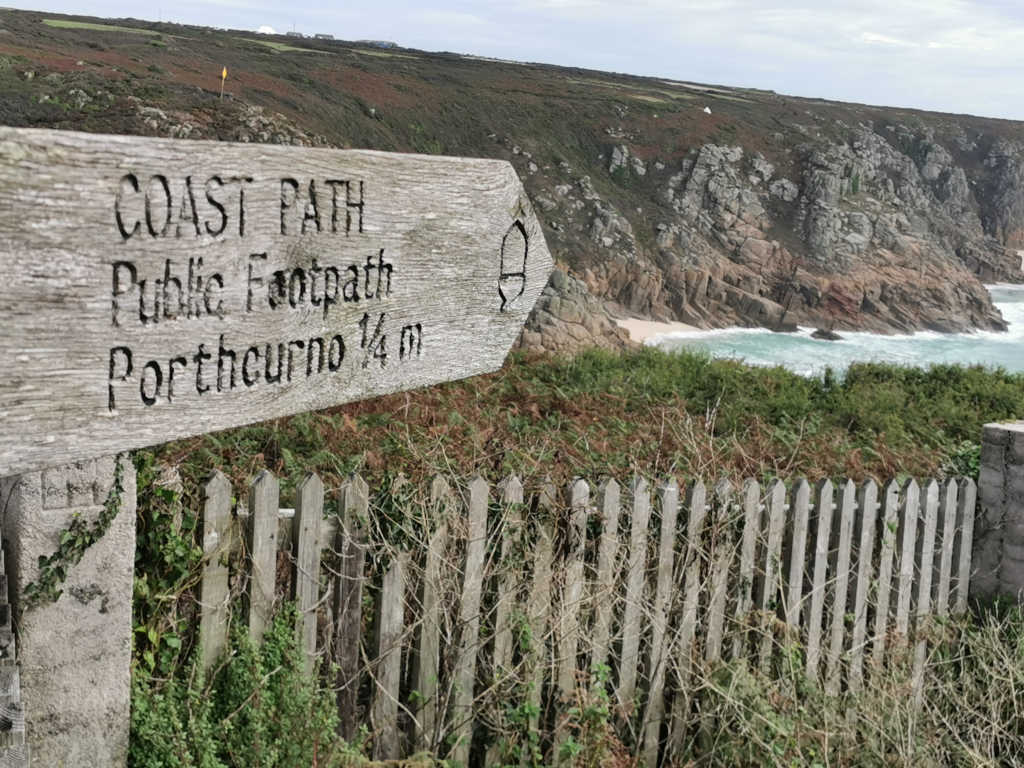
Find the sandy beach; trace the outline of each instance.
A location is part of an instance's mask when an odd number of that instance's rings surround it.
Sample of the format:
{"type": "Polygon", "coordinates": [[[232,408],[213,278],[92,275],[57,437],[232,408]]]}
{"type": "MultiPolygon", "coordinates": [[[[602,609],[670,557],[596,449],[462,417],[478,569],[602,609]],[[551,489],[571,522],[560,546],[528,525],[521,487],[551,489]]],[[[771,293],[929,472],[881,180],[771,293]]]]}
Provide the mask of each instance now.
{"type": "Polygon", "coordinates": [[[621,319],[616,317],[615,322],[622,328],[626,330],[633,341],[641,343],[651,337],[667,333],[693,331],[701,330],[694,326],[679,322],[661,322],[631,318],[621,319]]]}

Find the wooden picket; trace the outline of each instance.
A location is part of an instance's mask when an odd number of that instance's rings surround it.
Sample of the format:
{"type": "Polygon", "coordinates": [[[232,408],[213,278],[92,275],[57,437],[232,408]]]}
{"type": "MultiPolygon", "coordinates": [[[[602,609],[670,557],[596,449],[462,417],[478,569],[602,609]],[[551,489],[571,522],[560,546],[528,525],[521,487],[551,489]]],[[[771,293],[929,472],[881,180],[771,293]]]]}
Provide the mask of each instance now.
{"type": "Polygon", "coordinates": [[[205,503],[203,519],[203,537],[204,566],[200,592],[200,613],[199,652],[204,666],[208,671],[225,651],[227,645],[229,610],[229,570],[226,556],[230,546],[231,512],[231,483],[221,472],[215,472],[205,487],[205,503]]]}
{"type": "Polygon", "coordinates": [[[321,543],[320,532],[323,515],[324,485],[317,475],[311,474],[304,479],[297,491],[297,502],[293,524],[297,534],[293,543],[295,570],[293,581],[293,594],[300,617],[298,631],[299,645],[304,653],[304,662],[308,673],[312,671],[316,654],[317,608],[321,593],[320,574],[321,543]]]}
{"type": "Polygon", "coordinates": [[[334,658],[338,669],[336,681],[341,735],[350,740],[356,736],[358,725],[358,693],[360,689],[363,669],[361,662],[362,636],[362,601],[366,555],[368,544],[368,532],[367,528],[369,489],[363,478],[356,477],[342,486],[339,496],[341,522],[337,535],[337,545],[341,560],[335,590],[335,604],[336,630],[334,634],[334,658]]]}
{"type": "Polygon", "coordinates": [[[709,493],[700,479],[687,484],[684,501],[674,479],[659,482],[655,495],[643,476],[632,480],[627,529],[617,481],[605,479],[592,503],[589,483],[577,478],[561,493],[549,480],[529,496],[515,475],[493,488],[479,475],[463,487],[435,477],[425,493],[392,494],[390,525],[381,525],[367,484],[357,476],[343,483],[332,505],[318,476],[308,475],[294,488],[295,510],[281,510],[278,479],[263,471],[249,488],[248,503],[232,517],[230,481],[216,473],[205,488],[199,653],[203,666],[211,670],[224,651],[233,590],[242,590],[249,629],[257,637],[265,630],[278,600],[290,594],[298,605],[297,637],[309,671],[335,669],[341,734],[353,739],[362,723],[370,727],[374,757],[394,760],[422,749],[464,764],[562,762],[580,700],[594,694],[591,672],[612,671],[608,685],[619,735],[649,767],[685,760],[689,743],[712,737],[715,721],[692,707],[699,668],[729,659],[770,674],[782,658],[779,648],[796,640],[804,650],[804,674],[829,696],[857,690],[893,655],[908,652],[911,696],[920,703],[933,633],[930,620],[966,610],[976,491],[973,481],[889,483],[880,494],[876,482],[808,485],[746,481],[738,493],[724,480],[709,493]],[[395,521],[405,537],[416,531],[423,544],[387,537],[395,521]],[[279,568],[279,550],[290,554],[291,572],[279,568]],[[398,496],[411,506],[393,511],[398,496]],[[326,647],[317,630],[327,622],[326,647]]]}

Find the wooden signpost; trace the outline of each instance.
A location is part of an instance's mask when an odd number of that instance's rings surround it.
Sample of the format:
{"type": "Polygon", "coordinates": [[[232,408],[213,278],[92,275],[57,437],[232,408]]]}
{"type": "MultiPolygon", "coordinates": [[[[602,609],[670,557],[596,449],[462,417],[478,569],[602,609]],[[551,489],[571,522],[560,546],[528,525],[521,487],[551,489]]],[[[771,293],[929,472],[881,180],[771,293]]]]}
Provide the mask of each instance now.
{"type": "Polygon", "coordinates": [[[501,365],[547,279],[553,264],[531,205],[511,165],[502,161],[100,135],[0,127],[0,425],[0,477],[496,370],[501,365]]]}

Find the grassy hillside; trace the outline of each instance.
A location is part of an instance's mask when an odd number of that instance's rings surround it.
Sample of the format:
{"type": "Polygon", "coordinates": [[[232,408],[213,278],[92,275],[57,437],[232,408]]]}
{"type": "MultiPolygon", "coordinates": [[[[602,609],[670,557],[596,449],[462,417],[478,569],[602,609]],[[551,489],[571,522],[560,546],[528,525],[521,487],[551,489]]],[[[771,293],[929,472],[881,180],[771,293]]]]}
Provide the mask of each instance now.
{"type": "Polygon", "coordinates": [[[1000,328],[1004,325],[977,280],[1024,279],[1012,249],[1024,245],[1024,170],[1016,142],[1024,135],[1020,123],[791,97],[769,92],[396,48],[125,20],[105,20],[0,10],[0,123],[187,138],[310,144],[508,159],[516,167],[536,208],[553,255],[613,311],[711,326],[810,324],[877,330],[1000,328]],[[219,99],[221,70],[228,69],[225,98],[219,99]]]}

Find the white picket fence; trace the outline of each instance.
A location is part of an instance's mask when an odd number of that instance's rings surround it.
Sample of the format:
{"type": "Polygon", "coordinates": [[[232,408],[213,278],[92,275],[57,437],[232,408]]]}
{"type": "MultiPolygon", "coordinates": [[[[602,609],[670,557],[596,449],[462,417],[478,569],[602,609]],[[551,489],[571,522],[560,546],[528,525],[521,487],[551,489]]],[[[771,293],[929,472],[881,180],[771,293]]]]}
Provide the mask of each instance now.
{"type": "Polygon", "coordinates": [[[250,485],[247,510],[232,510],[230,483],[219,473],[208,483],[205,511],[206,570],[202,584],[201,654],[212,665],[225,646],[232,582],[245,590],[249,628],[259,636],[287,585],[277,583],[280,549],[291,553],[291,591],[302,613],[298,630],[310,662],[326,656],[335,665],[342,735],[352,738],[362,724],[371,730],[375,757],[396,758],[424,749],[466,764],[492,765],[514,753],[550,760],[573,731],[571,709],[601,684],[610,695],[617,735],[652,767],[682,757],[695,732],[690,693],[695,673],[725,662],[747,664],[770,672],[797,648],[807,676],[831,695],[857,690],[895,654],[912,657],[912,692],[920,697],[931,620],[967,609],[976,490],[972,480],[895,484],[818,483],[718,485],[662,483],[652,491],[646,479],[635,478],[625,494],[615,480],[602,481],[594,498],[587,482],[578,479],[563,491],[546,482],[528,496],[515,476],[493,488],[479,477],[455,488],[438,476],[427,489],[399,480],[372,499],[366,482],[354,476],[326,500],[322,482],[312,474],[296,487],[294,510],[280,510],[278,480],[265,471],[250,485]]]}

